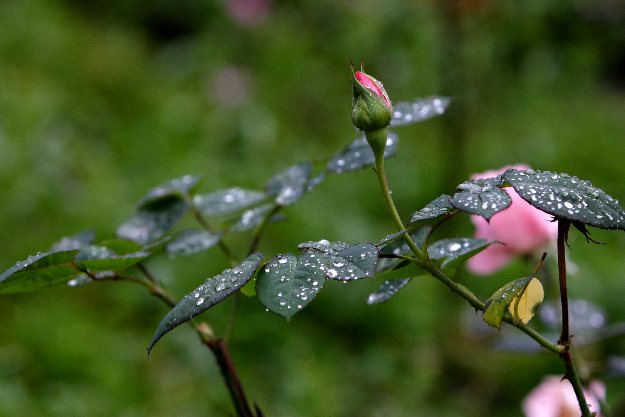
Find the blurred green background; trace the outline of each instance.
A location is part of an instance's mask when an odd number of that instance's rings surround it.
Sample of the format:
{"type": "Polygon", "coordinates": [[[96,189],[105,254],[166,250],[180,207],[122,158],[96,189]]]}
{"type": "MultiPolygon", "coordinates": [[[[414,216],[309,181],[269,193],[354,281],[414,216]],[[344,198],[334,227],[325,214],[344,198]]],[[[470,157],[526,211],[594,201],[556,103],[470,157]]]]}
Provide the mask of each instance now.
{"type": "MultiPolygon", "coordinates": [[[[110,237],[149,188],[184,174],[202,174],[204,192],[234,185],[259,189],[274,172],[303,160],[331,155],[356,136],[350,120],[351,89],[348,61],[364,59],[368,72],[381,80],[395,102],[436,94],[452,96],[454,102],[445,116],[400,130],[400,152],[387,166],[399,209],[405,217],[473,173],[519,162],[588,179],[622,201],[625,194],[625,2],[530,0],[385,1],[325,0],[138,1],[23,0],[0,2],[0,270],[45,249],[61,237],[93,227],[101,238],[110,237]]],[[[367,306],[364,300],[378,283],[362,281],[346,286],[328,283],[317,299],[289,323],[268,312],[254,299],[243,300],[230,344],[245,387],[267,416],[518,416],[522,398],[548,373],[563,373],[559,361],[547,353],[515,353],[493,348],[470,308],[435,281],[422,277],[385,305],[367,306]]],[[[190,329],[182,328],[167,336],[147,359],[145,347],[167,309],[140,288],[124,283],[106,283],[0,297],[0,416],[223,416],[233,414],[216,365],[190,329]]],[[[284,211],[289,220],[272,226],[260,247],[267,256],[293,251],[300,241],[315,240],[376,241],[393,230],[371,170],[332,177],[297,205],[284,211]]],[[[570,279],[571,294],[601,304],[610,323],[625,321],[625,236],[620,232],[595,231],[593,236],[607,245],[588,245],[580,235],[572,235],[570,257],[580,270],[570,279]]],[[[216,250],[186,258],[153,260],[148,267],[178,295],[183,295],[226,266],[216,250]]],[[[625,382],[604,364],[625,355],[625,341],[617,339],[580,352],[584,371],[604,379],[616,415],[625,400],[625,382]]],[[[529,266],[519,261],[492,277],[474,277],[462,270],[457,277],[484,299],[506,282],[527,273],[529,266]]],[[[227,301],[201,316],[220,332],[232,307],[227,301]]],[[[447,235],[472,234],[467,217],[455,220],[442,232],[447,235]]],[[[238,252],[245,249],[245,236],[228,241],[238,252]]]]}

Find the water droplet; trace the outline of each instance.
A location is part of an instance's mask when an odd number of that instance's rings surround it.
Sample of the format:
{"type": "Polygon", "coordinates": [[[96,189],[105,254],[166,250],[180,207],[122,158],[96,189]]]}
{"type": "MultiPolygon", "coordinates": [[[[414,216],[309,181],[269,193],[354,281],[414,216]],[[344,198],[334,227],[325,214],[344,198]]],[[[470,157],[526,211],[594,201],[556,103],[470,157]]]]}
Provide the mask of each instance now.
{"type": "Polygon", "coordinates": [[[448,247],[448,250],[452,252],[459,250],[462,247],[460,243],[456,242],[452,242],[448,247]]]}
{"type": "Polygon", "coordinates": [[[203,298],[199,298],[196,302],[196,306],[197,304],[198,306],[204,303],[205,299],[206,298],[201,297],[203,298]]]}
{"type": "Polygon", "coordinates": [[[337,277],[338,276],[338,272],[334,269],[328,269],[326,273],[327,276],[332,279],[337,277]]]}
{"type": "Polygon", "coordinates": [[[287,263],[289,261],[285,258],[280,258],[278,261],[278,263],[283,264],[287,263]]]}

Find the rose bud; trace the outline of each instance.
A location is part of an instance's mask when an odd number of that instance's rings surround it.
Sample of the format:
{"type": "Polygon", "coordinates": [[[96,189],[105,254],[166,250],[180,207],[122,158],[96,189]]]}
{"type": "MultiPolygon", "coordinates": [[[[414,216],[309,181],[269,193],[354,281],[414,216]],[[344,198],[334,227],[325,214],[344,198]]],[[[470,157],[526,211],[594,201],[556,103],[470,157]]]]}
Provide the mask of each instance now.
{"type": "Polygon", "coordinates": [[[353,95],[352,118],[353,123],[358,129],[366,132],[381,129],[387,127],[390,123],[392,116],[392,106],[389,98],[381,82],[361,71],[353,72],[353,95]]]}
{"type": "Polygon", "coordinates": [[[353,101],[352,112],[352,120],[354,125],[360,130],[365,132],[367,140],[373,151],[376,159],[383,159],[387,138],[386,127],[390,124],[392,116],[392,105],[388,96],[381,82],[361,71],[354,71],[352,66],[353,101]]]}

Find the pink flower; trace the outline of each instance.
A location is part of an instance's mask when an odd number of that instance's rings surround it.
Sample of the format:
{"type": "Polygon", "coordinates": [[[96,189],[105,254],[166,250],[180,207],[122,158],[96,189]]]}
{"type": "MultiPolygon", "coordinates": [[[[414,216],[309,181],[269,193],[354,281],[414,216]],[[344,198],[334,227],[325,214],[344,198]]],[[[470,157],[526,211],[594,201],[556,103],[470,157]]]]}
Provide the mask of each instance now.
{"type": "MultiPolygon", "coordinates": [[[[516,257],[533,253],[538,251],[557,238],[557,223],[551,221],[551,216],[533,207],[519,196],[511,187],[505,188],[512,200],[510,207],[492,217],[489,222],[479,216],[471,216],[471,220],[476,228],[475,237],[488,240],[501,242],[503,244],[493,244],[467,261],[467,267],[472,273],[480,275],[487,275],[495,272],[503,267],[516,257]]],[[[493,177],[511,168],[522,170],[529,169],[527,165],[511,165],[496,171],[490,171],[473,175],[472,179],[493,177]]]]}
{"type": "Polygon", "coordinates": [[[368,89],[383,99],[385,105],[390,109],[392,106],[389,98],[381,82],[367,74],[359,71],[354,74],[357,81],[364,87],[368,89]]]}
{"type": "Polygon", "coordinates": [[[227,9],[232,19],[243,26],[250,27],[254,27],[264,23],[270,14],[271,4],[270,0],[227,0],[227,9]]]}
{"type": "MultiPolygon", "coordinates": [[[[568,380],[563,380],[557,376],[549,376],[544,379],[542,383],[531,391],[523,401],[522,405],[522,409],[526,417],[579,417],[581,413],[573,388],[568,380]]],[[[596,417],[601,417],[598,398],[605,398],[605,386],[597,381],[593,381],[590,385],[588,390],[584,390],[585,397],[588,402],[591,412],[597,412],[596,417]]]]}
{"type": "MultiPolygon", "coordinates": [[[[352,65],[353,104],[352,102],[352,121],[355,127],[360,130],[366,132],[375,131],[386,128],[390,124],[392,117],[392,104],[381,82],[369,75],[361,71],[355,71],[352,65]]],[[[387,136],[384,134],[384,142],[387,136]]]]}

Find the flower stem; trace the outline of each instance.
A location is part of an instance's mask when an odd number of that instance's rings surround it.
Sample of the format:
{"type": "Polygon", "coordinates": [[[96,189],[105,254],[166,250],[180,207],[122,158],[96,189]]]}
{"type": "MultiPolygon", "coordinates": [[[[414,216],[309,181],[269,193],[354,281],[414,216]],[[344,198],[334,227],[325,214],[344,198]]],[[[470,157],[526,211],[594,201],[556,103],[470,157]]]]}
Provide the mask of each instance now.
{"type": "Polygon", "coordinates": [[[562,322],[562,326],[561,335],[558,343],[566,346],[570,346],[569,318],[568,299],[568,295],[566,279],[566,267],[565,250],[566,238],[570,224],[568,221],[560,219],[558,222],[557,247],[557,256],[560,296],[561,300],[562,322]]]}
{"type": "Polygon", "coordinates": [[[560,338],[557,344],[564,349],[559,355],[564,363],[566,371],[565,377],[569,380],[574,390],[583,417],[592,417],[593,415],[590,410],[584,394],[582,385],[574,363],[571,351],[571,339],[569,325],[568,296],[568,292],[566,280],[566,267],[565,248],[570,222],[563,219],[558,219],[557,249],[559,285],[560,291],[562,318],[562,329],[560,338]]]}
{"type": "MultiPolygon", "coordinates": [[[[229,392],[232,403],[237,413],[237,417],[256,417],[261,416],[253,413],[250,407],[235,366],[228,348],[227,341],[223,338],[215,337],[210,327],[205,323],[198,323],[192,320],[188,323],[193,326],[203,344],[209,348],[213,354],[216,360],[229,392]]],[[[149,293],[159,299],[169,307],[172,308],[178,304],[177,300],[151,276],[147,279],[138,278],[130,276],[116,274],[108,279],[117,280],[125,280],[142,286],[147,289],[149,293]]]]}
{"type": "Polygon", "coordinates": [[[229,391],[233,403],[236,409],[237,416],[242,417],[254,417],[255,415],[251,410],[233,361],[227,346],[227,342],[221,338],[213,338],[203,343],[211,349],[216,359],[229,391]]]}
{"type": "MultiPolygon", "coordinates": [[[[399,214],[392,197],[387,178],[385,169],[384,156],[383,152],[375,152],[375,170],[383,196],[385,200],[386,204],[399,231],[406,230],[399,214]]],[[[408,232],[403,232],[402,237],[413,253],[421,260],[427,259],[427,255],[424,256],[421,250],[411,238],[408,232]]],[[[386,129],[384,129],[384,134],[386,137],[386,129]]]]}

